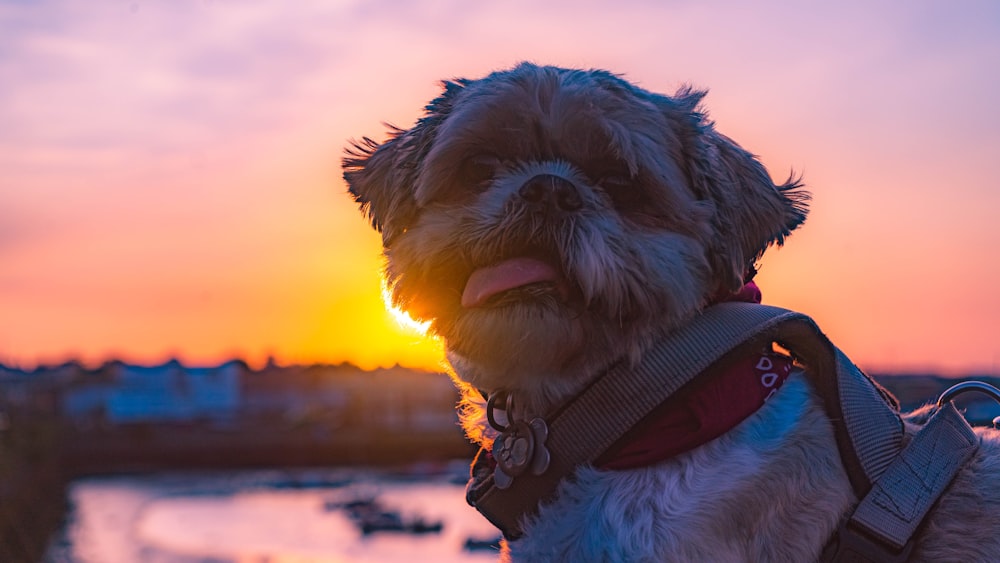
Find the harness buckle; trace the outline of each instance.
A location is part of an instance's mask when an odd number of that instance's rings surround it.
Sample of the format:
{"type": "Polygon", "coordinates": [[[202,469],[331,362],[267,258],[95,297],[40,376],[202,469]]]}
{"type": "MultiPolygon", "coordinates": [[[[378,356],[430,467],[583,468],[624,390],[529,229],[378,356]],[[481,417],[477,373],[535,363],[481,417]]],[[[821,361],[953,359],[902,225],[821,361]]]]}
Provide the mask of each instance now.
{"type": "Polygon", "coordinates": [[[850,524],[850,520],[846,519],[840,525],[837,531],[823,550],[819,561],[828,562],[874,563],[902,563],[908,561],[913,549],[914,543],[912,539],[898,551],[858,529],[850,524]]]}

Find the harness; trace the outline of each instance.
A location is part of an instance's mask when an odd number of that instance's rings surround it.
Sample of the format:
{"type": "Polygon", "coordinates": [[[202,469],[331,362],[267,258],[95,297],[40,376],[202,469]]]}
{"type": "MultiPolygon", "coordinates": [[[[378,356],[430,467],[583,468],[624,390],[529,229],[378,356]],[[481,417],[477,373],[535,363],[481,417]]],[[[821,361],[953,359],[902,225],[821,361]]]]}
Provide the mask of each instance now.
{"type": "Polygon", "coordinates": [[[822,554],[823,561],[904,561],[912,548],[914,533],[931,506],[979,445],[977,437],[949,400],[941,404],[926,426],[904,447],[904,430],[896,399],[852,363],[807,316],[776,307],[736,302],[712,306],[656,344],[636,365],[615,364],[579,394],[545,418],[510,421],[506,426],[497,424],[493,411],[506,401],[509,415],[511,394],[492,394],[486,410],[491,423],[503,430],[493,444],[491,457],[481,450],[473,466],[467,493],[467,501],[500,529],[509,541],[521,537],[524,520],[536,514],[540,505],[554,500],[559,482],[571,476],[576,466],[591,464],[618,445],[627,432],[696,377],[712,377],[741,356],[774,343],[789,351],[818,393],[832,425],[839,454],[853,490],[861,502],[842,524],[822,554]]]}

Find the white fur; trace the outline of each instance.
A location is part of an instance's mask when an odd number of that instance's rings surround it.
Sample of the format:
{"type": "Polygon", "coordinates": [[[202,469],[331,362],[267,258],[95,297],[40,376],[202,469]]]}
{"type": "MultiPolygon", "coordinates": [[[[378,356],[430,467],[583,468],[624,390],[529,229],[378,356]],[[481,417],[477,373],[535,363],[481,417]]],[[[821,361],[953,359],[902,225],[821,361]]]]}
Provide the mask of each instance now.
{"type": "MultiPolygon", "coordinates": [[[[858,503],[837,453],[832,426],[810,384],[798,370],[760,410],[726,434],[694,450],[649,467],[614,472],[581,466],[571,479],[561,484],[555,501],[542,507],[538,515],[525,523],[523,539],[503,544],[501,560],[515,562],[550,561],[554,562],[763,561],[814,561],[831,537],[842,517],[858,503]]],[[[912,561],[997,561],[1000,549],[1000,431],[977,427],[981,448],[957,477],[928,519],[913,552],[912,561]]],[[[493,437],[476,397],[467,396],[463,420],[468,434],[486,443],[493,437]]],[[[907,437],[911,437],[921,426],[907,423],[907,437]]]]}
{"type": "Polygon", "coordinates": [[[832,429],[821,409],[810,401],[810,390],[802,375],[796,375],[759,411],[729,433],[697,449],[651,467],[620,471],[600,471],[588,466],[578,469],[572,482],[562,484],[558,498],[527,525],[524,539],[509,544],[505,558],[520,561],[606,561],[610,562],[671,561],[808,561],[814,558],[854,498],[834,448],[824,451],[820,448],[832,440],[832,429]],[[818,446],[807,450],[797,443],[818,446]]]}

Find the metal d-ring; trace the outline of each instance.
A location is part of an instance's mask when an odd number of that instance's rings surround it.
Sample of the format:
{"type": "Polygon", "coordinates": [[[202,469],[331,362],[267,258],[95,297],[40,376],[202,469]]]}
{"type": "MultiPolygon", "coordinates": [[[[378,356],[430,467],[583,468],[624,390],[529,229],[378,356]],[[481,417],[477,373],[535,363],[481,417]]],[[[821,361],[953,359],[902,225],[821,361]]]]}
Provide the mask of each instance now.
{"type": "Polygon", "coordinates": [[[978,381],[966,381],[954,385],[943,392],[940,396],[937,402],[937,407],[940,408],[947,402],[952,400],[960,394],[969,391],[978,391],[987,394],[1000,404],[1000,390],[989,384],[978,381]]]}
{"type": "MultiPolygon", "coordinates": [[[[978,381],[966,381],[954,385],[942,393],[937,402],[937,408],[941,408],[946,403],[952,400],[960,394],[967,391],[978,391],[987,394],[997,402],[1000,403],[1000,390],[989,384],[978,381]]],[[[1000,416],[993,418],[992,422],[994,429],[1000,430],[1000,416]]]]}
{"type": "Polygon", "coordinates": [[[499,390],[489,395],[486,408],[486,413],[488,421],[491,427],[500,432],[504,432],[508,429],[509,425],[503,425],[497,422],[494,413],[496,407],[496,403],[502,396],[504,401],[504,408],[508,421],[510,420],[513,404],[513,399],[512,394],[504,390],[499,390]]]}

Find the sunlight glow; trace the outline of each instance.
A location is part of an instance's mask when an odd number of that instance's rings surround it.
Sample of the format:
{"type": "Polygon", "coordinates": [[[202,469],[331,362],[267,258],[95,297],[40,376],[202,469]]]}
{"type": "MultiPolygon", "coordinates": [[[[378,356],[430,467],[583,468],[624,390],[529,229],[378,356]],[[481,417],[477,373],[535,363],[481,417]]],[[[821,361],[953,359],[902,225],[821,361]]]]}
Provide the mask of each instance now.
{"type": "Polygon", "coordinates": [[[424,336],[428,336],[428,331],[430,327],[430,321],[421,322],[414,319],[404,310],[394,305],[392,302],[391,292],[384,277],[381,278],[381,293],[386,309],[400,327],[408,331],[424,336]]]}
{"type": "Polygon", "coordinates": [[[116,357],[147,365],[173,358],[205,366],[241,356],[255,366],[350,362],[367,369],[397,365],[439,371],[445,359],[443,339],[426,336],[431,328],[393,305],[379,274],[384,263],[382,241],[344,182],[338,159],[350,139],[391,136],[381,122],[409,127],[422,117],[424,104],[441,94],[439,78],[477,78],[524,60],[575,68],[605,68],[651,91],[668,94],[683,84],[711,91],[704,103],[719,131],[754,153],[779,181],[790,168],[800,171],[814,197],[809,218],[784,247],[766,252],[758,279],[766,303],[808,313],[853,361],[870,369],[956,374],[1000,371],[1000,260],[996,260],[1000,127],[1000,73],[990,72],[1000,51],[1000,1],[953,9],[928,0],[908,1],[906,11],[888,3],[825,3],[821,9],[789,9],[771,1],[747,10],[741,3],[619,2],[614,9],[578,2],[533,4],[531,19],[508,3],[443,0],[432,4],[346,2],[89,2],[41,1],[0,3],[0,326],[0,364],[27,368],[77,359],[94,368],[116,357]],[[960,100],[964,119],[942,110],[942,100],[960,100]],[[842,84],[865,84],[845,97],[842,84]],[[852,40],[830,46],[849,29],[852,40]]]}

